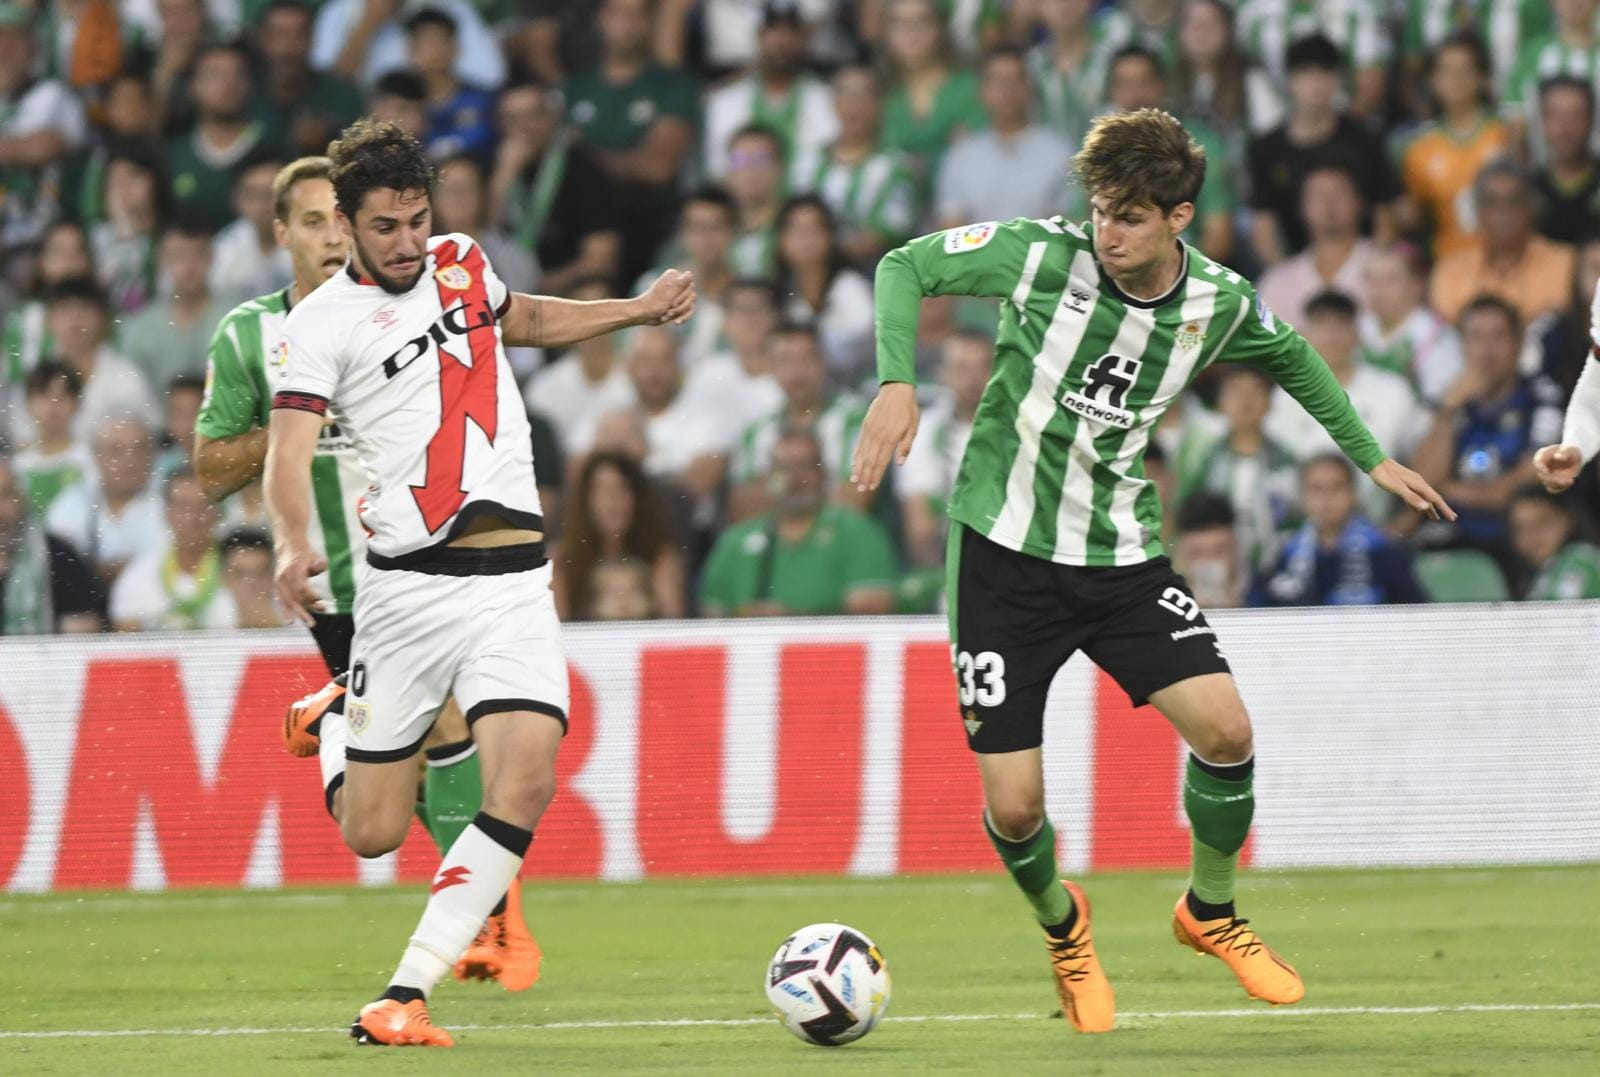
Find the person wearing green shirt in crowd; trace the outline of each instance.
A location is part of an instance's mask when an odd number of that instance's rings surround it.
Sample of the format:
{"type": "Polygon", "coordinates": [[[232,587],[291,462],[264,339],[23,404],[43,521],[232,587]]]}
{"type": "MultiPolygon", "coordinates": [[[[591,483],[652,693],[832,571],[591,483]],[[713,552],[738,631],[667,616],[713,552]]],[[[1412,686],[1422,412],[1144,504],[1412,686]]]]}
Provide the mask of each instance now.
{"type": "Polygon", "coordinates": [[[776,223],[784,198],[785,161],[781,141],[775,133],[763,127],[752,125],[741,129],[730,139],[725,185],[734,202],[736,211],[736,232],[729,261],[736,276],[755,277],[773,277],[777,270],[776,223]]]}
{"type": "MultiPolygon", "coordinates": [[[[285,289],[242,303],[225,316],[212,337],[204,398],[195,425],[195,469],[209,497],[221,501],[263,476],[274,385],[287,356],[281,333],[291,308],[348,264],[350,242],[336,219],[329,159],[309,156],[287,164],[274,180],[274,228],[279,244],[290,252],[295,281],[285,289]]],[[[356,506],[370,481],[348,436],[333,421],[324,425],[312,464],[313,517],[311,540],[329,567],[311,582],[323,602],[311,631],[331,676],[341,679],[349,669],[358,564],[366,545],[356,506]]],[[[419,798],[419,814],[442,855],[470,823],[483,800],[480,764],[460,709],[450,700],[423,746],[427,761],[419,798]]],[[[325,688],[294,706],[338,706],[341,696],[325,688]]]]}
{"type": "Polygon", "coordinates": [[[790,190],[797,194],[815,194],[828,204],[840,227],[839,250],[852,264],[871,265],[887,250],[911,236],[920,213],[918,190],[912,168],[901,153],[880,148],[881,88],[875,70],[865,65],[848,65],[836,72],[832,80],[834,110],[841,126],[836,139],[816,153],[796,159],[792,164],[790,190]]]}
{"type": "Polygon", "coordinates": [[[231,195],[233,169],[267,139],[266,125],[250,118],[247,109],[250,57],[246,47],[237,42],[205,45],[195,62],[189,85],[198,115],[192,130],[168,139],[163,150],[168,181],[175,206],[217,231],[232,220],[231,195]]]}
{"type": "Polygon", "coordinates": [[[1528,485],[1515,494],[1508,508],[1510,538],[1513,549],[1526,567],[1527,573],[1521,597],[1527,600],[1582,600],[1600,598],[1600,547],[1578,539],[1576,520],[1560,495],[1549,492],[1537,485],[1528,485]]]}
{"type": "Polygon", "coordinates": [[[616,222],[625,244],[619,279],[632,280],[649,268],[654,254],[673,226],[679,177],[693,146],[698,118],[697,84],[683,71],[654,63],[650,54],[651,14],[649,0],[600,0],[596,21],[601,43],[598,64],[574,75],[563,88],[570,122],[595,151],[602,166],[620,188],[616,222]]]}
{"type": "Polygon", "coordinates": [[[284,148],[293,155],[322,152],[337,133],[364,114],[365,103],[357,86],[330,71],[314,69],[310,60],[315,5],[304,0],[246,0],[253,11],[248,14],[245,24],[257,27],[254,39],[262,62],[251,98],[251,116],[265,124],[267,141],[284,148]]]}
{"type": "Polygon", "coordinates": [[[1509,144],[1517,147],[1525,136],[1536,160],[1545,157],[1541,127],[1539,86],[1544,81],[1557,76],[1565,76],[1587,82],[1600,95],[1600,29],[1597,25],[1600,0],[1559,0],[1551,5],[1555,23],[1548,33],[1523,41],[1515,66],[1501,87],[1500,102],[1510,130],[1509,144]]]}
{"type": "Polygon", "coordinates": [[[700,610],[706,616],[762,616],[890,613],[898,568],[891,540],[880,524],[845,507],[828,503],[829,485],[820,443],[814,432],[801,426],[783,428],[773,449],[770,483],[777,497],[775,510],[726,529],[717,539],[701,577],[700,610]]]}
{"type": "Polygon", "coordinates": [[[1318,33],[1327,37],[1349,61],[1349,113],[1360,119],[1375,117],[1385,102],[1391,43],[1388,22],[1388,3],[1383,0],[1246,0],[1238,6],[1236,36],[1248,56],[1281,88],[1287,87],[1287,48],[1295,41],[1318,33]]]}
{"type": "Polygon", "coordinates": [[[119,336],[120,351],[140,369],[152,387],[160,391],[177,375],[202,375],[206,368],[209,345],[216,328],[229,311],[229,304],[211,294],[208,281],[212,263],[212,232],[196,220],[179,218],[166,226],[157,245],[158,278],[167,285],[161,294],[123,322],[119,336]]]}
{"type": "Polygon", "coordinates": [[[1080,143],[1093,118],[1102,110],[1110,58],[1118,46],[1127,43],[1112,33],[1118,26],[1113,20],[1093,16],[1094,0],[1034,0],[1038,20],[1045,37],[1028,52],[1028,68],[1035,86],[1040,108],[1040,120],[1068,139],[1075,146],[1080,143]]]}
{"type": "Polygon", "coordinates": [[[1430,54],[1449,37],[1470,30],[1474,30],[1490,49],[1497,92],[1502,93],[1513,74],[1523,43],[1546,36],[1552,25],[1550,0],[1411,0],[1397,7],[1403,12],[1400,41],[1403,58],[1401,87],[1421,87],[1430,54]]]}
{"type": "Polygon", "coordinates": [[[952,66],[942,16],[933,0],[890,0],[886,13],[885,49],[894,77],[884,106],[882,140],[884,148],[900,151],[914,159],[919,170],[919,180],[926,188],[937,174],[944,150],[961,130],[980,130],[987,122],[979,101],[976,75],[952,66]]]}
{"type": "Polygon", "coordinates": [[[34,440],[15,454],[14,464],[27,498],[29,515],[43,521],[50,506],[63,490],[94,474],[93,458],[88,445],[74,437],[73,427],[81,404],[82,380],[74,370],[57,361],[45,359],[28,372],[25,384],[25,404],[34,428],[34,440]]]}
{"type": "Polygon", "coordinates": [[[1162,412],[1207,364],[1221,360],[1263,366],[1323,424],[1361,468],[1414,509],[1453,518],[1452,510],[1420,476],[1385,456],[1316,352],[1257,298],[1250,283],[1178,238],[1193,219],[1206,168],[1205,152],[1170,114],[1149,108],[1097,120],[1073,164],[1093,210],[1086,227],[1059,218],[978,223],[922,237],[886,255],[878,267],[876,294],[879,392],[864,423],[852,464],[852,483],[875,489],[892,459],[905,460],[918,426],[913,354],[921,298],[957,292],[1003,299],[994,375],[982,396],[951,501],[947,596],[960,719],[978,761],[988,834],[1042,927],[1064,1012],[1081,1032],[1108,1031],[1115,1023],[1114,994],[1095,953],[1083,891],[1057,875],[1055,834],[1046,816],[1041,747],[1047,690],[1061,664],[1080,649],[1124,687],[1134,704],[1153,703],[1189,744],[1183,803],[1193,827],[1191,883],[1174,908],[1173,929],[1181,943],[1225,961],[1251,996],[1282,1005],[1304,997],[1303,982],[1234,911],[1234,874],[1253,814],[1251,725],[1225,658],[1190,589],[1163,554],[1161,500],[1144,470],[1144,454],[1162,412]]]}
{"type": "MultiPolygon", "coordinates": [[[[22,384],[27,373],[45,356],[54,352],[55,344],[47,329],[45,296],[53,286],[69,279],[93,276],[94,270],[88,236],[82,224],[68,220],[55,222],[44,234],[22,302],[13,307],[0,330],[0,392],[22,384]]],[[[0,407],[7,402],[0,396],[0,407]]],[[[0,431],[7,425],[0,421],[0,431]]]]}

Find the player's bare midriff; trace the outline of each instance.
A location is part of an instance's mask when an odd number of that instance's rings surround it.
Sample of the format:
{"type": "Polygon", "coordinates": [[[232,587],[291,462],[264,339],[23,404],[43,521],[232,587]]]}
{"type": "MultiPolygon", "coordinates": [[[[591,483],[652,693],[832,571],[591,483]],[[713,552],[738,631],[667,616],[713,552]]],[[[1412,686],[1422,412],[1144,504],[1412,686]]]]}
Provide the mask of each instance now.
{"type": "Polygon", "coordinates": [[[447,544],[453,547],[490,548],[527,544],[543,540],[544,534],[540,531],[514,527],[506,520],[497,516],[482,516],[471,521],[461,534],[447,544]]]}

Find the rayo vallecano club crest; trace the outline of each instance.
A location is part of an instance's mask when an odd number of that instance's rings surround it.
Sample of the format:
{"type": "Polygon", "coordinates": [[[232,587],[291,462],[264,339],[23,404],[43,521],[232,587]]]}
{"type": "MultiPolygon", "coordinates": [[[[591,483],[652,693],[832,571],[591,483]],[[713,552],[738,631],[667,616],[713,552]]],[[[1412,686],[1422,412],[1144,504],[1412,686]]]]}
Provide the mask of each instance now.
{"type": "Polygon", "coordinates": [[[1175,335],[1175,346],[1182,351],[1187,351],[1199,347],[1206,337],[1198,322],[1190,321],[1182,326],[1175,335]]]}
{"type": "Polygon", "coordinates": [[[465,290],[472,286],[472,278],[469,272],[458,263],[435,270],[435,277],[443,286],[455,290],[465,290]]]}

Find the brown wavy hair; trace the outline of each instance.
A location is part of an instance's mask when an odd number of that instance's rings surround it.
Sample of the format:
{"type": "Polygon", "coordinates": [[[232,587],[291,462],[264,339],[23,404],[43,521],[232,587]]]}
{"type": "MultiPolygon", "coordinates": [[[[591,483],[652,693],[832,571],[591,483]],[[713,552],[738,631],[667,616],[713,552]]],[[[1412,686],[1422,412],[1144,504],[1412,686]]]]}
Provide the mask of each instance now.
{"type": "Polygon", "coordinates": [[[633,520],[622,538],[621,556],[638,559],[651,566],[668,545],[670,537],[666,511],[659,491],[631,457],[616,452],[595,452],[584,461],[576,481],[569,524],[560,544],[553,571],[561,579],[568,604],[576,611],[585,602],[594,568],[606,557],[601,536],[589,511],[589,500],[597,474],[605,467],[620,473],[634,500],[633,520]]]}
{"type": "Polygon", "coordinates": [[[368,192],[377,189],[432,192],[435,176],[434,168],[423,146],[392,122],[375,120],[369,117],[357,121],[345,129],[327,149],[332,166],[329,177],[333,185],[338,209],[353,222],[368,192]]]}
{"type": "Polygon", "coordinates": [[[1087,195],[1104,194],[1117,209],[1151,204],[1167,215],[1180,203],[1196,201],[1206,174],[1206,152],[1171,114],[1161,109],[1147,108],[1132,112],[1104,116],[1094,122],[1072,164],[1087,195]]]}

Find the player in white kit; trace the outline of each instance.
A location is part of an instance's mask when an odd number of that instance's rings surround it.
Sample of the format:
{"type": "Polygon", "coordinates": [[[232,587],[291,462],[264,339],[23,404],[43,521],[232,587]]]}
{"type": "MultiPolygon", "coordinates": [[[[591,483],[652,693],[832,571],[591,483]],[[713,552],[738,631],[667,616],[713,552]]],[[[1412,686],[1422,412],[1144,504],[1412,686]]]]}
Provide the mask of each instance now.
{"type": "Polygon", "coordinates": [[[349,691],[343,715],[324,715],[319,730],[325,787],[342,775],[341,829],[347,845],[366,858],[398,848],[409,826],[415,795],[414,757],[447,697],[455,695],[482,756],[483,809],[445,854],[421,920],[386,992],[359,1012],[351,1032],[358,1042],[450,1046],[451,1036],[430,1022],[425,999],[461,955],[514,878],[555,787],[554,759],[566,726],[568,685],[545,555],[528,420],[505,354],[506,346],[561,346],[627,326],[686,321],[695,301],[692,276],[670,269],[636,299],[587,303],[509,293],[476,243],[465,235],[430,236],[432,168],[421,145],[391,124],[362,120],[329,148],[338,217],[353,242],[350,264],[294,308],[286,322],[270,429],[265,491],[276,542],[278,596],[290,614],[309,623],[318,602],[309,580],[327,567],[306,538],[311,511],[310,466],[319,432],[329,415],[348,433],[373,480],[357,510],[370,539],[357,595],[349,691]]]}
{"type": "Polygon", "coordinates": [[[1591,309],[1591,349],[1575,385],[1566,411],[1561,444],[1540,447],[1533,457],[1537,476],[1548,491],[1561,494],[1574,484],[1583,468],[1600,452],[1600,286],[1596,287],[1591,309]]]}

